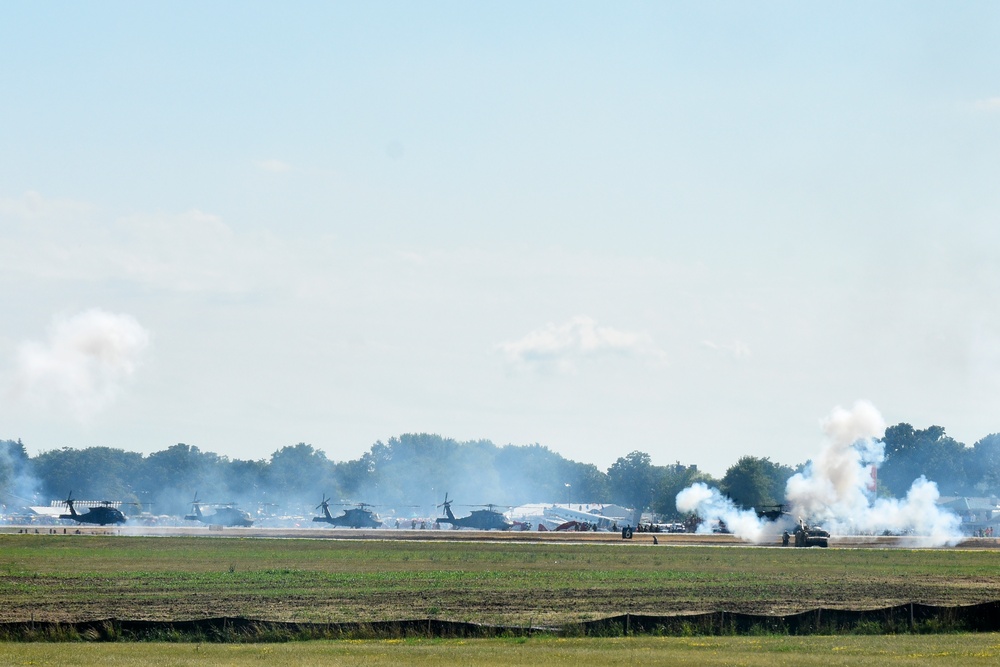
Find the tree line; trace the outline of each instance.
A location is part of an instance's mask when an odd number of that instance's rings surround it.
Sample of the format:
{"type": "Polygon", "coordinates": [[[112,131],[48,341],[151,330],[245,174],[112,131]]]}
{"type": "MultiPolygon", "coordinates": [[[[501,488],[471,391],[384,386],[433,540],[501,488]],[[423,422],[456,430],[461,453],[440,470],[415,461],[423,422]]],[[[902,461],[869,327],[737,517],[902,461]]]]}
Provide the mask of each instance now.
{"type": "MultiPolygon", "coordinates": [[[[62,498],[72,490],[76,498],[122,500],[159,514],[181,514],[188,510],[195,494],[207,502],[233,502],[255,508],[274,507],[274,513],[311,507],[325,494],[343,503],[364,502],[426,516],[447,494],[459,504],[517,505],[534,502],[611,503],[655,512],[665,520],[680,519],[675,503],[676,493],[698,481],[717,487],[744,509],[783,503],[786,480],[806,465],[789,466],[771,461],[768,457],[742,456],[718,480],[692,464],[653,465],[650,455],[636,450],[618,458],[607,470],[568,459],[540,444],[498,446],[487,440],[461,442],[431,434],[406,434],[375,444],[357,460],[333,461],[322,451],[305,442],[283,447],[264,460],[233,459],[182,443],[148,455],[107,447],[61,448],[30,456],[21,440],[0,440],[0,500],[10,508],[62,498]]],[[[879,471],[878,494],[901,498],[920,474],[938,483],[942,495],[1000,496],[1000,434],[991,434],[968,447],[947,436],[943,427],[934,426],[921,430],[903,422],[885,430],[885,460],[879,471]]]]}

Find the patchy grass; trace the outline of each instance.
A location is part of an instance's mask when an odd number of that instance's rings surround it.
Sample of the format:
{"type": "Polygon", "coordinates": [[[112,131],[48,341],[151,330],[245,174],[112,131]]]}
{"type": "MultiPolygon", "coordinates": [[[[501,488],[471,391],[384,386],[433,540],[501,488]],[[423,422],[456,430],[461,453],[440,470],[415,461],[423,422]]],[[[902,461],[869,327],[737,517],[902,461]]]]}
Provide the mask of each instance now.
{"type": "Polygon", "coordinates": [[[284,644],[0,644],[0,664],[56,665],[71,664],[80,667],[150,665],[246,666],[252,664],[280,664],[284,666],[360,664],[371,665],[500,665],[504,667],[574,665],[665,664],[696,667],[739,664],[748,667],[771,667],[788,664],[798,667],[836,667],[840,665],[903,665],[917,667],[924,665],[959,664],[964,666],[995,665],[1000,659],[1000,634],[970,635],[863,637],[733,637],[574,639],[534,638],[475,640],[448,640],[324,641],[284,644]]]}
{"type": "Polygon", "coordinates": [[[1000,599],[1000,578],[995,577],[995,550],[803,549],[606,544],[447,542],[46,535],[0,535],[0,621],[48,620],[61,622],[107,618],[171,620],[227,616],[283,621],[336,622],[394,620],[431,617],[483,623],[555,626],[622,613],[659,614],[721,609],[754,613],[785,613],[821,607],[860,609],[912,602],[953,605],[1000,599]]]}

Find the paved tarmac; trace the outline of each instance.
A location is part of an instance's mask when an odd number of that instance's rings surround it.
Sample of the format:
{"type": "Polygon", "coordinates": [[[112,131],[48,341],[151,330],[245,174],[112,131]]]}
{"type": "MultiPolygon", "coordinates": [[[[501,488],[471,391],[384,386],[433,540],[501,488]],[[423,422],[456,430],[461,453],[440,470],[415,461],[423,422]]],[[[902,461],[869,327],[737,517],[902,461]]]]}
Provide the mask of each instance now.
{"type": "MultiPolygon", "coordinates": [[[[466,541],[516,542],[522,543],[557,542],[653,545],[655,536],[658,545],[741,546],[780,546],[780,535],[755,545],[728,534],[634,533],[631,540],[623,540],[619,532],[492,531],[437,529],[351,529],[316,526],[283,528],[265,527],[229,527],[198,525],[186,526],[142,526],[125,524],[118,526],[0,526],[0,534],[68,534],[126,536],[191,536],[278,539],[300,539],[466,541]]],[[[830,548],[926,548],[926,538],[906,536],[835,536],[830,538],[830,548]]],[[[940,548],[979,549],[1000,549],[1000,538],[966,538],[953,547],[940,548]]]]}

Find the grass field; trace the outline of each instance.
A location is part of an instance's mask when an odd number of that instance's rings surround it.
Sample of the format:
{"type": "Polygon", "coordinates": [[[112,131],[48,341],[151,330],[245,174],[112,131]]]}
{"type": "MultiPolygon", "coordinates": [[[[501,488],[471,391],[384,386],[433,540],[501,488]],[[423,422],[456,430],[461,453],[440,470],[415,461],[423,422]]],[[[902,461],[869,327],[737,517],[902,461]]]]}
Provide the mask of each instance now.
{"type": "Polygon", "coordinates": [[[286,667],[305,665],[500,665],[507,667],[559,665],[585,665],[589,667],[628,664],[710,667],[717,665],[743,665],[747,667],[868,665],[917,667],[925,665],[996,665],[1000,659],[1000,635],[992,634],[868,637],[754,637],[567,639],[541,638],[509,640],[432,640],[305,642],[260,645],[200,644],[0,644],[0,665],[74,665],[78,667],[150,665],[246,666],[257,664],[280,664],[286,667]]]}
{"type": "Polygon", "coordinates": [[[240,539],[50,535],[0,535],[0,621],[74,621],[107,618],[174,620],[227,616],[283,621],[342,622],[430,618],[487,623],[554,626],[627,612],[653,614],[717,610],[781,614],[821,607],[864,609],[911,602],[956,605],[1000,599],[999,553],[994,550],[818,549],[680,546],[637,544],[552,544],[240,539]]]}

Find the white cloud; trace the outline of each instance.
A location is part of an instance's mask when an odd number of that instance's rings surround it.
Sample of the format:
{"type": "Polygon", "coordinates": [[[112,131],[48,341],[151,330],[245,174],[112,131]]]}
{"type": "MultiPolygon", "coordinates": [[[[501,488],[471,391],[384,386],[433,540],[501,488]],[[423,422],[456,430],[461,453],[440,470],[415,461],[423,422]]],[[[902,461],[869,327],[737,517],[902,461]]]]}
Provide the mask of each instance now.
{"type": "Polygon", "coordinates": [[[38,409],[69,414],[83,422],[114,402],[123,385],[135,372],[143,352],[149,344],[149,334],[131,315],[110,313],[97,309],[92,309],[71,317],[55,319],[46,342],[27,341],[20,346],[16,363],[16,372],[12,395],[38,409]]]}
{"type": "Polygon", "coordinates": [[[976,110],[987,112],[1000,112],[1000,96],[997,96],[977,101],[974,106],[976,110]]]}
{"type": "Polygon", "coordinates": [[[79,215],[91,213],[94,208],[90,203],[61,199],[48,199],[35,191],[26,191],[20,198],[0,197],[0,216],[8,216],[24,220],[33,220],[64,217],[68,215],[79,215]]]}
{"type": "Polygon", "coordinates": [[[534,368],[542,370],[554,369],[560,372],[570,372],[575,370],[577,363],[586,359],[615,355],[646,358],[663,363],[666,355],[656,347],[648,333],[625,331],[600,325],[590,317],[576,317],[562,324],[549,324],[515,341],[502,343],[497,346],[503,353],[511,366],[521,368],[534,368]]]}
{"type": "Polygon", "coordinates": [[[709,340],[702,341],[703,346],[720,353],[725,354],[735,359],[744,359],[750,357],[751,353],[749,348],[743,341],[735,340],[730,343],[716,343],[709,340]]]}
{"type": "Polygon", "coordinates": [[[275,159],[267,159],[263,160],[257,160],[254,164],[260,169],[272,173],[283,173],[291,171],[291,165],[281,160],[275,159]]]}
{"type": "Polygon", "coordinates": [[[416,252],[399,250],[394,253],[396,257],[407,263],[417,265],[423,265],[427,263],[427,257],[423,254],[416,252]]]}
{"type": "Polygon", "coordinates": [[[307,247],[291,248],[290,244],[267,233],[237,233],[217,215],[194,209],[178,213],[134,214],[111,222],[84,215],[64,216],[65,211],[84,211],[83,204],[47,202],[30,193],[20,200],[0,200],[0,213],[13,217],[34,216],[0,236],[0,274],[10,274],[20,281],[31,280],[87,282],[125,281],[167,291],[184,292],[244,293],[266,287],[271,288],[300,279],[307,257],[314,257],[325,246],[313,242],[307,247]]]}
{"type": "Polygon", "coordinates": [[[238,291],[245,283],[246,277],[239,267],[241,251],[239,241],[231,228],[218,216],[193,209],[179,214],[161,214],[132,216],[119,220],[116,229],[121,235],[120,241],[104,248],[109,260],[108,266],[116,276],[123,276],[135,281],[177,291],[196,291],[209,290],[225,292],[238,291]]]}

